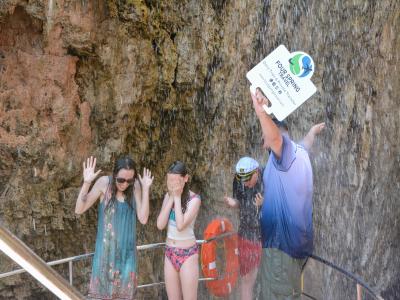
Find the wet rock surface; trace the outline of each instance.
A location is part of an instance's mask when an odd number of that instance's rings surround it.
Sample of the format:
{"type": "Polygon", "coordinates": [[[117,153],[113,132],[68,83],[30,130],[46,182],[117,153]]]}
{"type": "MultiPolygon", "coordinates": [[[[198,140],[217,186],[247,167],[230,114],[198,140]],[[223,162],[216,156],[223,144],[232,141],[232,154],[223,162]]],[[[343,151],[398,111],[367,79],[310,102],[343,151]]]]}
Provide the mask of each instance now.
{"type": "MultiPolygon", "coordinates": [[[[95,207],[81,217],[74,216],[75,200],[81,184],[81,161],[89,155],[96,155],[101,170],[110,171],[114,158],[124,153],[130,153],[141,167],[150,167],[156,177],[152,192],[150,222],[145,226],[138,226],[138,244],[163,241],[166,233],[157,231],[155,224],[165,186],[164,177],[167,166],[175,159],[185,160],[192,171],[191,188],[202,195],[203,203],[196,227],[197,237],[201,238],[207,222],[218,216],[227,216],[237,223],[235,212],[228,210],[221,200],[225,192],[230,193],[235,161],[242,155],[251,155],[265,163],[266,157],[261,146],[260,131],[250,104],[246,72],[281,43],[291,51],[304,50],[312,55],[317,66],[313,79],[319,92],[288,118],[293,137],[298,141],[315,122],[326,121],[327,129],[317,140],[312,155],[315,183],[314,210],[315,253],[360,276],[387,299],[399,299],[399,195],[400,190],[399,119],[399,18],[400,6],[397,1],[349,1],[332,3],[328,1],[178,1],[84,1],[60,0],[40,1],[5,0],[0,2],[0,221],[44,259],[48,261],[93,251],[96,231],[97,213],[95,207]]],[[[349,280],[317,264],[311,264],[306,277],[306,292],[321,299],[354,299],[355,287],[349,280]]],[[[27,275],[19,275],[0,281],[0,299],[54,299],[27,275]]],[[[163,280],[163,251],[159,250],[139,252],[139,284],[163,280]]],[[[74,285],[86,294],[90,270],[90,261],[74,263],[74,285]]],[[[160,299],[167,296],[161,287],[139,291],[139,299],[160,299]]],[[[8,258],[0,255],[0,273],[16,267],[8,258]]],[[[210,299],[204,285],[200,284],[199,299],[210,299]]],[[[66,276],[69,268],[65,264],[55,269],[66,276]]]]}

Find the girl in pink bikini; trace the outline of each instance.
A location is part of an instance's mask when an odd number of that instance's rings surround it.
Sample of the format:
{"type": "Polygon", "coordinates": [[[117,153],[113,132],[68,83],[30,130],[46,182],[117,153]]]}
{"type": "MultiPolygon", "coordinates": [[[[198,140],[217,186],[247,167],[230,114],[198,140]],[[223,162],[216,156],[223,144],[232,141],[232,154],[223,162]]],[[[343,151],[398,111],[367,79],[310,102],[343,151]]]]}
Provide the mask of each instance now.
{"type": "Polygon", "coordinates": [[[168,191],[165,195],[160,213],[157,220],[157,228],[162,231],[168,225],[167,234],[166,247],[164,265],[164,271],[165,281],[168,298],[172,300],[184,299],[185,300],[196,300],[199,274],[198,260],[199,250],[194,233],[194,224],[200,207],[201,201],[200,196],[189,190],[188,182],[189,178],[188,172],[184,162],[176,161],[169,167],[167,175],[167,187],[168,191]]]}

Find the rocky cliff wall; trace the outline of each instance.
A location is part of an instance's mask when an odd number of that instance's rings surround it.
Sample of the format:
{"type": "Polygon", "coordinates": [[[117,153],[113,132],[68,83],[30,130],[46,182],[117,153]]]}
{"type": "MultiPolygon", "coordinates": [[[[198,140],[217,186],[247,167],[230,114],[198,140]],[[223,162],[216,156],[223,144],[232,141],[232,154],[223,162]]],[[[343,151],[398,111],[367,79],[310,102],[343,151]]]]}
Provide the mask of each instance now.
{"type": "MultiPolygon", "coordinates": [[[[222,215],[235,219],[235,214],[225,208],[221,200],[224,193],[230,191],[234,164],[241,155],[250,154],[265,162],[266,158],[261,147],[260,131],[250,104],[245,73],[279,44],[285,44],[290,51],[303,50],[312,55],[317,65],[313,80],[320,92],[288,118],[295,139],[300,139],[314,122],[326,121],[327,128],[316,143],[312,158],[315,176],[314,213],[316,253],[361,276],[388,299],[399,298],[399,175],[399,54],[399,4],[395,1],[242,1],[215,0],[201,1],[165,1],[137,0],[115,1],[57,0],[42,1],[5,0],[0,3],[0,214],[2,222],[46,261],[93,251],[96,228],[96,208],[77,218],[73,211],[81,180],[81,162],[87,155],[95,155],[104,171],[109,171],[115,157],[123,153],[130,153],[141,167],[148,166],[156,175],[151,202],[152,211],[148,225],[137,228],[139,244],[162,241],[166,234],[157,231],[155,221],[164,189],[165,171],[170,162],[178,158],[187,162],[192,172],[192,188],[203,196],[203,203],[196,230],[199,238],[209,219],[222,215]]],[[[307,287],[322,299],[347,299],[353,296],[353,284],[327,269],[314,266],[307,287]]],[[[0,282],[0,297],[7,299],[52,299],[51,295],[23,274],[0,282]]],[[[140,252],[139,284],[162,280],[162,250],[140,252]]],[[[74,266],[74,283],[85,294],[90,272],[90,261],[74,266]]],[[[139,298],[150,299],[166,297],[162,288],[140,290],[139,298]]],[[[2,255],[0,271],[7,271],[16,266],[2,255]]],[[[210,298],[201,284],[200,299],[210,298]]],[[[56,269],[66,275],[67,266],[56,269]]]]}

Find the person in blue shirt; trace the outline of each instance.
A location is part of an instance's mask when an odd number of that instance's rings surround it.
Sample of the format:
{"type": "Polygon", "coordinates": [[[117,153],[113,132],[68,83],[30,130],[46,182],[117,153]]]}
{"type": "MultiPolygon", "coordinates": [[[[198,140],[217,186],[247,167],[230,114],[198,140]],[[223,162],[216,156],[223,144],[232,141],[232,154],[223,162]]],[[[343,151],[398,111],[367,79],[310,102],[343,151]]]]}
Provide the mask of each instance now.
{"type": "Polygon", "coordinates": [[[312,196],[313,190],[313,175],[308,153],[316,136],[324,127],[324,122],[313,127],[300,144],[294,143],[289,136],[287,125],[283,122],[276,122],[263,110],[263,105],[268,104],[268,100],[258,88],[255,94],[251,94],[255,111],[260,123],[264,140],[264,147],[270,150],[269,158],[263,173],[264,199],[260,214],[261,239],[263,248],[260,272],[261,278],[261,289],[262,299],[286,300],[291,299],[301,299],[301,274],[307,258],[313,252],[312,196]]]}

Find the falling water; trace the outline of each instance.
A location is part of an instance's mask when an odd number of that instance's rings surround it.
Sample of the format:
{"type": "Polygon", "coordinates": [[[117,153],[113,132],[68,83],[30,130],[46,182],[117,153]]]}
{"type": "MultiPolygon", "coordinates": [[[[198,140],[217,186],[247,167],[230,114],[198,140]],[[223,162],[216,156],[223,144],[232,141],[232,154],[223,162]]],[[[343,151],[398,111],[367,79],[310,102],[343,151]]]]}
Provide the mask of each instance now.
{"type": "MultiPolygon", "coordinates": [[[[237,225],[237,212],[228,209],[221,200],[225,192],[231,196],[235,162],[243,155],[253,156],[264,165],[269,155],[261,147],[261,132],[250,102],[246,72],[280,44],[284,44],[290,51],[302,50],[312,55],[317,67],[313,79],[318,87],[318,93],[288,118],[293,136],[297,142],[315,122],[327,122],[327,129],[317,140],[311,156],[314,173],[314,225],[316,253],[357,274],[389,297],[397,293],[400,262],[397,254],[399,225],[398,218],[399,170],[398,65],[398,1],[314,1],[245,1],[180,1],[177,5],[164,1],[100,1],[98,15],[90,19],[92,6],[82,0],[86,18],[73,18],[77,23],[71,24],[67,16],[63,21],[62,41],[69,58],[73,57],[77,62],[69,65],[74,81],[66,80],[61,69],[54,69],[54,78],[37,72],[30,78],[25,64],[15,65],[15,70],[7,69],[13,79],[1,85],[0,96],[4,104],[2,124],[10,123],[8,134],[15,139],[0,150],[1,162],[11,162],[1,167],[3,181],[13,197],[5,197],[0,207],[9,220],[15,220],[15,213],[7,207],[20,207],[32,192],[36,193],[35,238],[39,249],[44,240],[58,240],[59,249],[48,248],[47,256],[57,258],[82,253],[94,247],[96,210],[77,219],[73,213],[74,196],[79,190],[81,176],[79,163],[84,155],[96,154],[105,166],[110,166],[113,157],[127,150],[137,159],[139,165],[151,163],[157,175],[151,202],[151,217],[146,227],[137,229],[140,243],[160,242],[166,235],[155,228],[154,221],[160,207],[166,166],[174,159],[184,159],[192,169],[193,189],[201,194],[203,200],[196,227],[197,238],[201,238],[208,221],[219,216],[228,217],[237,225]],[[32,108],[37,86],[25,95],[16,88],[32,81],[39,87],[49,86],[60,94],[65,110],[60,116],[51,110],[49,120],[43,110],[32,108]],[[80,105],[90,103],[90,138],[82,142],[80,105]],[[48,180],[32,180],[32,174],[42,175],[39,167],[42,160],[49,161],[48,180]],[[147,6],[150,18],[133,22],[138,3],[147,6]],[[58,233],[43,226],[61,215],[64,229],[58,233]],[[54,125],[56,139],[38,135],[50,125],[54,125]],[[94,22],[90,39],[84,38],[88,19],[94,22]],[[125,85],[118,80],[132,75],[133,69],[136,76],[125,85]],[[145,110],[151,111],[150,126],[143,116],[145,110]],[[76,243],[71,247],[70,236],[76,237],[76,243]],[[33,126],[23,121],[31,117],[33,126]],[[16,104],[6,105],[10,98],[16,104]],[[127,136],[121,137],[120,132],[128,132],[127,136]],[[54,209],[45,212],[49,204],[54,209]],[[68,239],[68,244],[63,244],[62,238],[68,239]],[[75,89],[80,91],[68,98],[75,89]],[[59,159],[64,152],[67,159],[59,159]]],[[[353,299],[354,285],[334,271],[314,264],[305,280],[306,289],[321,299],[353,299]]],[[[27,12],[19,15],[30,17],[30,12],[42,11],[48,33],[54,27],[55,15],[81,13],[73,9],[78,5],[57,5],[58,1],[48,0],[46,10],[34,6],[41,1],[29,1],[27,12]]],[[[162,279],[162,254],[145,254],[139,262],[140,279],[143,283],[162,279]]],[[[14,41],[19,60],[30,59],[26,47],[32,40],[22,34],[14,41]]],[[[65,57],[42,57],[34,58],[45,65],[42,70],[53,70],[49,65],[65,65],[65,57]]],[[[166,295],[161,288],[142,293],[152,299],[158,299],[166,295]]],[[[81,289],[86,289],[89,268],[80,271],[81,289]]],[[[199,299],[212,299],[204,285],[200,285],[199,299]]],[[[1,31],[8,26],[6,22],[0,22],[1,31]]],[[[15,288],[11,285],[4,293],[15,288]]],[[[9,53],[0,46],[1,52],[9,53]]]]}
{"type": "Polygon", "coordinates": [[[46,19],[47,19],[47,32],[49,33],[51,31],[53,24],[53,16],[54,4],[54,0],[49,0],[48,3],[48,7],[46,19]]]}

